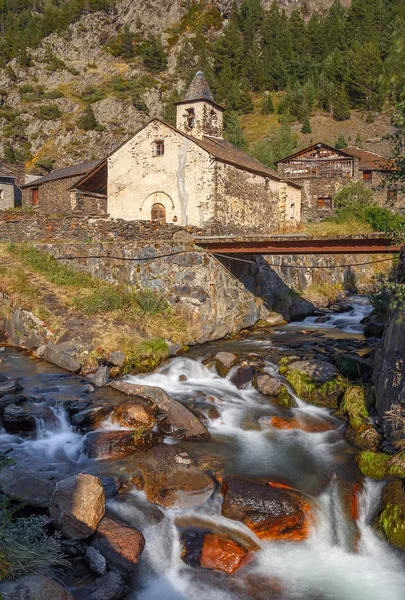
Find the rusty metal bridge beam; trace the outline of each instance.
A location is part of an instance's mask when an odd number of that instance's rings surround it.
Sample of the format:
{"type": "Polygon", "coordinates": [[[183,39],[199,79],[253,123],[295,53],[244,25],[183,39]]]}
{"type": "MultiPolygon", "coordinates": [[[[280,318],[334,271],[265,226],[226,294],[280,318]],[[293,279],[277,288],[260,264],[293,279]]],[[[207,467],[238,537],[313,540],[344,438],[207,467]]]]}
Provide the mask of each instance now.
{"type": "Polygon", "coordinates": [[[280,237],[271,239],[249,238],[231,238],[199,237],[194,239],[197,245],[213,253],[236,254],[277,254],[282,255],[297,254],[375,254],[396,253],[400,252],[400,246],[393,244],[385,237],[374,236],[334,238],[291,238],[287,237],[283,239],[280,237]]]}

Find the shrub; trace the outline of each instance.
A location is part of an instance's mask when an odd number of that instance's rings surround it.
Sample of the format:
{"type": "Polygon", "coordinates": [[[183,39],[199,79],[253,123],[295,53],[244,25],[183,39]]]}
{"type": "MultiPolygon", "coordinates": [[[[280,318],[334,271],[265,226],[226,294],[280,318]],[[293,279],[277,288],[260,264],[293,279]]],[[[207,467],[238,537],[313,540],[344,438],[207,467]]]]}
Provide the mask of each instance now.
{"type": "Polygon", "coordinates": [[[142,96],[139,92],[135,92],[132,96],[132,103],[134,107],[138,110],[143,112],[148,113],[148,108],[146,103],[142,96]]]}
{"type": "Polygon", "coordinates": [[[261,114],[268,115],[274,112],[274,106],[271,94],[269,93],[265,93],[262,102],[261,114]]]}
{"type": "Polygon", "coordinates": [[[155,291],[151,289],[145,289],[136,293],[136,301],[140,308],[145,312],[151,314],[155,314],[167,312],[169,310],[170,306],[164,294],[155,291]]]}
{"type": "Polygon", "coordinates": [[[102,131],[104,128],[98,123],[93,110],[89,103],[86,109],[82,113],[77,120],[77,126],[81,129],[87,131],[94,130],[98,131],[102,131]]]}
{"type": "Polygon", "coordinates": [[[145,69],[157,73],[166,70],[167,66],[167,58],[163,47],[160,39],[152,36],[141,47],[140,53],[142,58],[145,69]]]}
{"type": "Polygon", "coordinates": [[[342,134],[340,134],[335,143],[335,147],[338,149],[344,148],[347,147],[348,144],[346,139],[344,135],[342,134]]]}
{"type": "Polygon", "coordinates": [[[338,220],[357,219],[364,221],[367,208],[375,205],[374,195],[372,190],[367,187],[361,181],[355,181],[346,186],[333,196],[333,202],[338,220]]]}
{"type": "Polygon", "coordinates": [[[37,114],[40,119],[47,120],[55,120],[59,119],[62,115],[63,114],[60,108],[56,105],[44,105],[37,108],[37,114]]]}
{"type": "Polygon", "coordinates": [[[309,117],[307,116],[306,116],[303,121],[301,132],[304,134],[308,134],[312,133],[312,131],[309,117]]]}
{"type": "Polygon", "coordinates": [[[52,171],[55,161],[55,159],[51,158],[44,158],[39,160],[34,163],[35,167],[36,167],[48,173],[52,171]]]}
{"type": "Polygon", "coordinates": [[[371,206],[366,208],[365,213],[365,219],[372,227],[374,231],[387,232],[387,233],[394,232],[405,232],[405,221],[404,217],[397,213],[392,213],[386,208],[378,206],[371,206]]]}
{"type": "Polygon", "coordinates": [[[105,97],[101,90],[93,88],[88,88],[79,96],[81,100],[90,104],[101,100],[105,97]]]}

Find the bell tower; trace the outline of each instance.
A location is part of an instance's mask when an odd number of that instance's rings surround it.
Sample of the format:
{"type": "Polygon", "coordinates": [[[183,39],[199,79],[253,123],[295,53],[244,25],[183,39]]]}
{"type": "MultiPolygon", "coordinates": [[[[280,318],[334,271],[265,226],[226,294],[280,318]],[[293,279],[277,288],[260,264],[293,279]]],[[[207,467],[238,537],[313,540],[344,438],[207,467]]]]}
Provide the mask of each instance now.
{"type": "Polygon", "coordinates": [[[211,91],[202,71],[198,71],[190,85],[182,101],[176,103],[177,111],[176,125],[179,130],[186,134],[200,139],[204,136],[208,136],[223,139],[223,116],[224,108],[215,102],[211,91]]]}

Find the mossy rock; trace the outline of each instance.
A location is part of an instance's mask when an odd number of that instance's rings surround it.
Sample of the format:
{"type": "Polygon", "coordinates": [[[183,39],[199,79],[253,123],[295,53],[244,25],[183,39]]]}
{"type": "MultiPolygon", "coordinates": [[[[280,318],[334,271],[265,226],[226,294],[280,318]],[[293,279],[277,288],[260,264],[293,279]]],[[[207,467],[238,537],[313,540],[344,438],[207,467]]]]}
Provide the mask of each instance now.
{"type": "Polygon", "coordinates": [[[296,400],[294,398],[290,393],[287,388],[287,387],[283,385],[276,397],[275,402],[275,403],[281,407],[286,408],[296,408],[297,406],[296,400]]]}
{"type": "Polygon", "coordinates": [[[363,427],[368,416],[369,416],[366,404],[366,393],[364,388],[360,386],[351,386],[345,392],[341,406],[342,412],[348,417],[351,428],[357,432],[363,427]]]}
{"type": "Polygon", "coordinates": [[[396,481],[390,483],[384,488],[382,506],[383,507],[378,519],[378,525],[390,543],[399,548],[405,551],[405,492],[404,487],[401,481],[396,481]]]}
{"type": "Polygon", "coordinates": [[[347,381],[338,375],[328,380],[320,385],[316,385],[313,381],[310,376],[303,372],[298,370],[289,370],[286,375],[286,379],[300,398],[309,403],[320,407],[333,409],[338,407],[341,399],[348,385],[347,381]]]}
{"type": "Polygon", "coordinates": [[[368,451],[364,451],[357,456],[357,464],[363,475],[377,480],[381,480],[386,478],[405,479],[405,451],[392,456],[387,454],[368,451]]]}

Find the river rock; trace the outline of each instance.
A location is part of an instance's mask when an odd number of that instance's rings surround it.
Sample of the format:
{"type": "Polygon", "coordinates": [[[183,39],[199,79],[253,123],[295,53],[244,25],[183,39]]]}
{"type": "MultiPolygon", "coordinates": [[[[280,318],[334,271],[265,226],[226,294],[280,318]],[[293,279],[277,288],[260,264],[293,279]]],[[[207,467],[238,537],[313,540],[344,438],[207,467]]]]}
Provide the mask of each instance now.
{"type": "Polygon", "coordinates": [[[158,421],[156,414],[157,411],[149,404],[141,400],[138,401],[130,400],[118,406],[114,407],[111,418],[112,422],[124,427],[151,429],[157,425],[158,421]]]}
{"type": "Polygon", "coordinates": [[[106,516],[101,520],[98,526],[96,534],[93,539],[92,544],[93,548],[97,549],[105,558],[108,564],[124,572],[130,573],[135,571],[141,555],[144,549],[145,541],[141,532],[136,529],[117,519],[106,516]]]}
{"type": "Polygon", "coordinates": [[[312,381],[316,384],[322,384],[331,379],[337,376],[338,372],[335,366],[326,361],[314,360],[303,360],[301,361],[293,362],[288,365],[289,371],[297,370],[309,376],[312,381]]]}
{"type": "MultiPolygon", "coordinates": [[[[90,405],[86,402],[82,405],[86,408],[75,413],[71,418],[71,423],[82,431],[86,431],[98,428],[103,421],[110,415],[114,408],[113,406],[106,406],[100,405],[96,406],[90,405]]],[[[77,409],[77,405],[73,405],[68,411],[70,414],[77,409]]]]}
{"type": "Polygon", "coordinates": [[[389,483],[384,487],[382,499],[381,510],[376,523],[382,531],[390,543],[399,548],[405,551],[405,487],[403,481],[395,481],[389,483]]]}
{"type": "Polygon", "coordinates": [[[157,387],[134,384],[124,381],[116,381],[108,385],[130,396],[136,396],[147,400],[157,407],[165,416],[159,428],[162,433],[183,439],[190,440],[200,440],[209,439],[210,435],[207,429],[198,418],[193,415],[188,409],[179,402],[169,397],[162,389],[157,387]]]}
{"type": "Polygon", "coordinates": [[[232,375],[231,380],[234,385],[239,389],[242,389],[254,379],[257,369],[257,367],[253,365],[243,365],[236,370],[236,372],[232,375]]]}
{"type": "Polygon", "coordinates": [[[125,354],[121,351],[114,351],[109,354],[108,359],[108,363],[109,363],[114,366],[121,366],[124,364],[125,360],[125,354]]]}
{"type": "Polygon", "coordinates": [[[250,557],[249,550],[238,542],[228,537],[218,535],[211,533],[204,533],[200,531],[190,530],[182,533],[182,542],[183,548],[181,557],[183,561],[193,567],[198,566],[203,568],[216,570],[231,574],[235,572],[247,562],[250,557]]]}
{"type": "Polygon", "coordinates": [[[298,321],[303,319],[308,316],[312,315],[315,309],[315,305],[311,302],[307,300],[301,298],[293,301],[292,305],[288,309],[289,314],[292,321],[298,321]]]}
{"type": "Polygon", "coordinates": [[[27,471],[15,465],[12,465],[7,468],[0,469],[0,488],[2,492],[9,496],[17,498],[30,506],[45,508],[49,507],[51,497],[55,487],[55,482],[50,476],[48,477],[43,474],[38,474],[27,471]]]}
{"type": "Polygon", "coordinates": [[[385,326],[384,322],[378,320],[373,318],[369,318],[367,321],[364,331],[364,335],[367,337],[382,337],[384,330],[385,326]]]}
{"type": "Polygon", "coordinates": [[[104,556],[94,547],[91,546],[86,549],[85,559],[90,569],[96,574],[100,576],[105,575],[106,571],[106,560],[104,556]]]}
{"type": "Polygon", "coordinates": [[[96,580],[92,583],[73,591],[74,600],[120,600],[125,597],[129,589],[122,576],[118,573],[110,571],[102,577],[96,580]]]}
{"type": "Polygon", "coordinates": [[[10,404],[5,408],[3,416],[3,423],[5,430],[9,433],[32,433],[37,431],[39,422],[43,422],[47,429],[54,429],[58,426],[59,421],[47,404],[27,403],[20,404],[10,404]]]}
{"type": "Polygon", "coordinates": [[[68,353],[68,351],[56,345],[52,344],[47,344],[43,355],[43,359],[61,368],[74,373],[79,373],[81,369],[81,363],[68,353]]]}
{"type": "Polygon", "coordinates": [[[0,596],[2,600],[74,600],[74,598],[68,590],[61,584],[46,576],[41,574],[30,575],[11,581],[0,584],[0,596]]]}
{"type": "Polygon", "coordinates": [[[277,396],[281,389],[283,384],[277,380],[277,379],[266,373],[260,373],[257,377],[255,381],[255,385],[259,392],[265,395],[272,396],[277,396]]]}
{"type": "Polygon", "coordinates": [[[109,379],[110,373],[110,367],[106,365],[101,365],[98,369],[95,374],[90,374],[87,376],[91,383],[97,387],[102,387],[106,385],[109,379]]]}
{"type": "Polygon", "coordinates": [[[369,375],[371,375],[372,367],[372,361],[361,357],[355,354],[344,353],[346,354],[339,355],[335,358],[334,362],[340,373],[351,380],[357,380],[369,375]]]}
{"type": "Polygon", "coordinates": [[[81,473],[63,480],[57,483],[51,499],[50,508],[50,517],[55,528],[59,529],[66,538],[78,540],[87,538],[95,532],[97,527],[105,512],[105,495],[103,486],[99,478],[88,474],[81,473]]]}
{"type": "Polygon", "coordinates": [[[260,538],[272,540],[303,540],[308,537],[310,526],[310,507],[309,503],[300,492],[274,483],[268,484],[244,477],[236,476],[230,476],[223,480],[224,501],[222,507],[222,513],[225,517],[242,522],[253,531],[260,538]]]}
{"type": "Polygon", "coordinates": [[[13,394],[20,390],[21,390],[21,386],[18,384],[17,380],[4,375],[0,375],[0,398],[7,394],[13,394]]]}
{"type": "Polygon", "coordinates": [[[238,356],[232,353],[226,352],[218,352],[213,358],[215,362],[215,365],[219,374],[223,377],[225,377],[232,367],[236,365],[240,360],[238,356]]]}
{"type": "Polygon", "coordinates": [[[215,489],[216,485],[212,478],[195,464],[186,453],[172,445],[158,444],[136,457],[136,464],[141,474],[143,489],[149,501],[167,509],[182,509],[189,508],[204,504],[211,496],[215,489]]]}
{"type": "Polygon", "coordinates": [[[114,460],[126,457],[136,452],[147,448],[161,439],[156,432],[151,431],[127,430],[112,430],[110,431],[101,431],[91,432],[87,434],[84,444],[83,449],[89,458],[96,459],[105,459],[114,460]]]}

